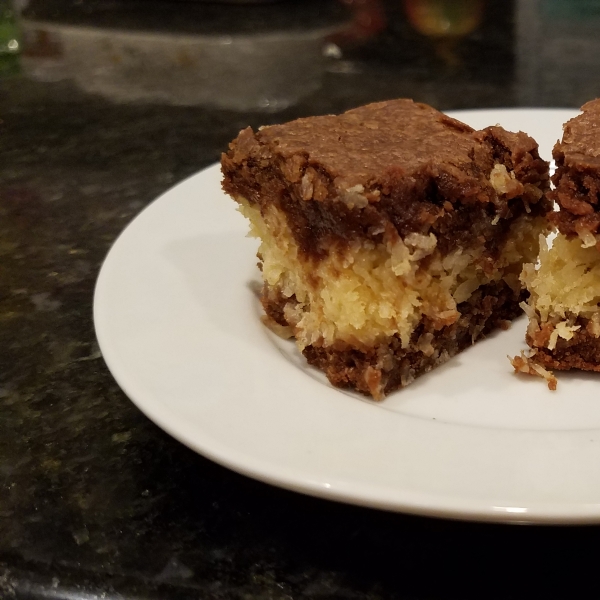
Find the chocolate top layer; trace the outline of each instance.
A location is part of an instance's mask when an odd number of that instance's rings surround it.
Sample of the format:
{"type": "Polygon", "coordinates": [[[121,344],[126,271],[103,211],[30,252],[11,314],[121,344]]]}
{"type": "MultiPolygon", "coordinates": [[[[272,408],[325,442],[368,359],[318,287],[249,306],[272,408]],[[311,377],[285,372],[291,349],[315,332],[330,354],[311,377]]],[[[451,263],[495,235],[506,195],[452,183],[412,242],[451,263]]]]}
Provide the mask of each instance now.
{"type": "Polygon", "coordinates": [[[554,157],[561,159],[566,167],[579,167],[600,169],[600,98],[589,102],[582,106],[582,114],[568,121],[563,127],[563,139],[555,145],[553,152],[554,157]]]}
{"type": "Polygon", "coordinates": [[[585,104],[582,108],[582,114],[570,120],[564,125],[563,139],[554,146],[553,153],[557,168],[552,180],[556,187],[548,196],[560,206],[560,211],[550,215],[550,219],[564,235],[570,236],[575,235],[598,234],[600,229],[600,98],[585,104]]]}
{"type": "MultiPolygon", "coordinates": [[[[399,99],[366,105],[336,116],[330,115],[300,119],[286,124],[264,127],[254,134],[250,129],[244,131],[232,146],[234,161],[238,162],[258,153],[265,157],[277,156],[287,161],[293,160],[301,170],[307,164],[318,165],[320,172],[326,172],[337,191],[360,185],[366,188],[377,184],[386,173],[400,170],[407,176],[420,171],[426,166],[433,164],[460,180],[466,180],[465,170],[472,184],[473,177],[480,181],[485,189],[489,188],[488,174],[494,164],[491,148],[482,148],[482,133],[474,131],[471,127],[428,106],[408,99],[399,99]]],[[[513,134],[494,127],[500,144],[518,161],[520,157],[537,149],[537,143],[524,133],[513,134]]]]}
{"type": "Polygon", "coordinates": [[[548,186],[548,164],[538,157],[536,142],[524,133],[510,133],[497,126],[478,131],[425,105],[402,99],[367,105],[339,115],[301,119],[282,125],[264,127],[255,133],[249,128],[243,130],[222,157],[225,190],[235,198],[243,197],[265,210],[268,205],[274,205],[284,212],[302,251],[315,256],[326,254],[332,243],[339,245],[357,237],[380,241],[382,232],[394,230],[402,237],[412,232],[437,234],[439,248],[448,250],[457,245],[465,247],[486,240],[492,247],[501,237],[500,232],[511,219],[526,211],[542,214],[548,210],[548,202],[539,200],[548,186]],[[499,193],[490,180],[491,172],[498,163],[508,170],[500,173],[505,190],[499,193]]]}
{"type": "Polygon", "coordinates": [[[352,110],[338,116],[328,116],[300,119],[287,124],[261,128],[256,138],[285,158],[308,151],[310,162],[318,163],[335,180],[341,177],[348,186],[367,184],[392,167],[400,167],[408,173],[433,160],[437,163],[446,163],[458,166],[472,162],[473,130],[467,125],[448,117],[428,106],[408,100],[400,100],[372,104],[352,110]]]}

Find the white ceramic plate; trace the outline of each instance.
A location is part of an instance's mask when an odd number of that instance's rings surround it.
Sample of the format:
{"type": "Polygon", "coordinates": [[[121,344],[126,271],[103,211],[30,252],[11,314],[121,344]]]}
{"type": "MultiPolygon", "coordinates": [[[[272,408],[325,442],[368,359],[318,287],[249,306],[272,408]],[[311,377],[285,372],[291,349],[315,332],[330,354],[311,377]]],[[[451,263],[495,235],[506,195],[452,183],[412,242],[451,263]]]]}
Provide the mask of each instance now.
{"type": "MultiPolygon", "coordinates": [[[[120,386],[144,413],[169,433],[198,452],[238,472],[283,487],[321,497],[378,508],[463,519],[559,523],[600,521],[600,376],[579,373],[559,375],[558,391],[550,392],[541,379],[513,375],[507,357],[523,348],[525,322],[521,318],[510,331],[494,335],[379,404],[331,387],[320,373],[308,367],[291,342],[282,342],[262,325],[256,291],[260,284],[255,255],[257,241],[246,238],[247,224],[220,190],[220,171],[215,165],[167,191],[130,224],[112,248],[102,268],[96,289],[94,311],[97,334],[104,358],[120,386]]],[[[526,130],[540,142],[542,156],[550,158],[552,144],[561,136],[561,124],[576,112],[560,110],[494,110],[454,113],[459,118],[478,128],[497,123],[511,130],[526,130]]]]}

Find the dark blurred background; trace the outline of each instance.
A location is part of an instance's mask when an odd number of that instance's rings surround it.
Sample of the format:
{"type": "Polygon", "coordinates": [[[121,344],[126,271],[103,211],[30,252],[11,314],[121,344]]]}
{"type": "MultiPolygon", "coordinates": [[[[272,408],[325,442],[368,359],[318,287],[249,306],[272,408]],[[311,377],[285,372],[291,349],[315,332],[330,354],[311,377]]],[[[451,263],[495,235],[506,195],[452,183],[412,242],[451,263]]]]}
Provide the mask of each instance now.
{"type": "Polygon", "coordinates": [[[4,78],[22,75],[38,82],[69,82],[78,89],[116,101],[210,106],[241,111],[280,111],[306,101],[308,112],[318,112],[396,96],[411,96],[443,108],[520,105],[573,106],[598,93],[600,4],[594,0],[305,0],[204,2],[200,1],[78,0],[16,0],[13,5],[2,0],[0,14],[0,69],[4,78]]]}

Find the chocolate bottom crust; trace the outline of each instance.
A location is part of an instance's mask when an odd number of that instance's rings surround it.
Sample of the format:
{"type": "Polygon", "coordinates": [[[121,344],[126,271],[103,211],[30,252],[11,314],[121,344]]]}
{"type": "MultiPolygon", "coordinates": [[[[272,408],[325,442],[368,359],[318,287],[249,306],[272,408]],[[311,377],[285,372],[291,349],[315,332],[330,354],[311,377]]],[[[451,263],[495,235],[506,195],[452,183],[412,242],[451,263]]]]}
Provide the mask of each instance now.
{"type": "MultiPolygon", "coordinates": [[[[457,306],[461,316],[454,324],[435,330],[432,323],[425,318],[413,333],[409,347],[403,349],[399,336],[395,335],[372,347],[354,347],[346,343],[337,343],[330,347],[308,346],[302,351],[310,364],[324,371],[331,383],[338,387],[355,389],[379,399],[393,391],[409,384],[417,377],[429,371],[473,344],[496,328],[507,328],[510,321],[522,313],[519,303],[527,297],[526,291],[518,295],[502,281],[488,284],[478,290],[466,301],[457,306]]],[[[263,304],[268,315],[281,325],[286,325],[282,307],[288,299],[279,300],[271,294],[264,293],[263,304]]]]}
{"type": "Polygon", "coordinates": [[[568,340],[559,338],[554,349],[550,350],[544,347],[535,346],[532,337],[527,335],[527,343],[536,350],[535,361],[548,369],[557,370],[568,370],[575,369],[600,372],[600,338],[590,333],[588,326],[590,320],[582,318],[578,318],[575,324],[581,326],[579,330],[573,333],[573,337],[568,340]]]}

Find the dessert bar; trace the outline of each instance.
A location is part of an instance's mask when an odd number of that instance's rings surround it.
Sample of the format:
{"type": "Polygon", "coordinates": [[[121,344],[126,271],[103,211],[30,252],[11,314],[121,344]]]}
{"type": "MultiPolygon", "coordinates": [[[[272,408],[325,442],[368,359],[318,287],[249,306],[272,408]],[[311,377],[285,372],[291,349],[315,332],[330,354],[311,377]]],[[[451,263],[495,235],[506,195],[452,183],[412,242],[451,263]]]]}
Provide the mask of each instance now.
{"type": "Polygon", "coordinates": [[[333,385],[353,388],[379,399],[445,361],[496,328],[505,328],[521,311],[519,304],[525,297],[518,278],[524,263],[536,260],[540,234],[546,231],[548,164],[539,157],[536,142],[524,133],[509,133],[497,125],[478,131],[426,105],[402,99],[367,105],[336,116],[323,116],[301,119],[286,124],[243,130],[222,157],[223,189],[239,203],[241,212],[250,220],[252,232],[261,242],[258,252],[263,280],[262,304],[271,326],[283,335],[293,337],[309,363],[323,370],[333,385]]]}
{"type": "Polygon", "coordinates": [[[600,238],[598,229],[600,225],[600,99],[588,103],[582,107],[582,114],[566,123],[562,140],[554,147],[553,154],[557,168],[552,178],[555,188],[547,195],[557,203],[559,210],[549,214],[549,219],[559,230],[550,247],[543,245],[538,266],[526,265],[523,274],[523,280],[531,294],[526,310],[529,317],[526,341],[534,351],[530,360],[544,367],[559,370],[578,369],[600,371],[600,238]]]}

